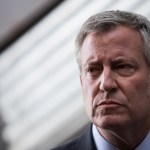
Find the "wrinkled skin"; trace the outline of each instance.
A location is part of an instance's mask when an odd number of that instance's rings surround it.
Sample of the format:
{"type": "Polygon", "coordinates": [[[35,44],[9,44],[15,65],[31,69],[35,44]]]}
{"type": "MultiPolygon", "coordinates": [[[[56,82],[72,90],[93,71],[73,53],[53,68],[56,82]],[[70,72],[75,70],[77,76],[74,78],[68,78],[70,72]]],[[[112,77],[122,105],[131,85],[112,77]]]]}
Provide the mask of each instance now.
{"type": "Polygon", "coordinates": [[[120,26],[110,31],[90,33],[85,39],[81,48],[81,74],[80,76],[86,110],[91,120],[97,127],[99,131],[107,140],[121,148],[121,147],[125,147],[131,149],[138,145],[143,139],[146,135],[149,130],[150,126],[150,96],[149,69],[143,54],[143,46],[141,37],[138,31],[128,27],[124,26],[120,26]]]}

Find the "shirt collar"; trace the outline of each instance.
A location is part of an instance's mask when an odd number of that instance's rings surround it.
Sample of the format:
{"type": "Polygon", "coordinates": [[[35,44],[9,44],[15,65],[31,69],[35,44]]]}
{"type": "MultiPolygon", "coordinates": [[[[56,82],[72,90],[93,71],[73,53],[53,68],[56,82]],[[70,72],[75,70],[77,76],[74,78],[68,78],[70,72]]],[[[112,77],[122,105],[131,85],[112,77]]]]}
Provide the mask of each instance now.
{"type": "MultiPolygon", "coordinates": [[[[98,131],[95,125],[93,124],[92,128],[92,132],[94,140],[97,150],[118,150],[120,149],[110,143],[101,136],[98,131]]],[[[143,141],[135,150],[149,150],[150,144],[150,130],[149,132],[143,141]]]]}

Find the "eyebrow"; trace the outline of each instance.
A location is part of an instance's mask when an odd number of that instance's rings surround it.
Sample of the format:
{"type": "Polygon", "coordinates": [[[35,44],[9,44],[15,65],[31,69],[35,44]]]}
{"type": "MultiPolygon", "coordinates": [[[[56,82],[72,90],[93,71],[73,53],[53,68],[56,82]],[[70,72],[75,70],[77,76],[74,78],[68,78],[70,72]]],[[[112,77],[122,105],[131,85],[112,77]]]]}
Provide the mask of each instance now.
{"type": "Polygon", "coordinates": [[[86,63],[81,67],[84,69],[85,69],[89,67],[93,67],[100,68],[103,66],[97,61],[91,61],[93,62],[86,63]]]}
{"type": "Polygon", "coordinates": [[[121,62],[129,61],[129,59],[119,58],[117,59],[115,59],[111,61],[112,64],[123,63],[121,62]]]}
{"type": "Polygon", "coordinates": [[[86,63],[95,63],[99,62],[99,58],[96,57],[92,55],[92,57],[91,55],[88,59],[87,57],[86,63]]]}
{"type": "Polygon", "coordinates": [[[110,62],[117,62],[130,61],[132,62],[132,59],[123,57],[119,57],[114,59],[110,62]]]}
{"type": "Polygon", "coordinates": [[[124,58],[120,57],[122,58],[117,58],[111,61],[111,63],[115,65],[115,64],[124,63],[122,62],[127,62],[135,64],[137,67],[138,63],[133,59],[129,58],[124,58]]]}

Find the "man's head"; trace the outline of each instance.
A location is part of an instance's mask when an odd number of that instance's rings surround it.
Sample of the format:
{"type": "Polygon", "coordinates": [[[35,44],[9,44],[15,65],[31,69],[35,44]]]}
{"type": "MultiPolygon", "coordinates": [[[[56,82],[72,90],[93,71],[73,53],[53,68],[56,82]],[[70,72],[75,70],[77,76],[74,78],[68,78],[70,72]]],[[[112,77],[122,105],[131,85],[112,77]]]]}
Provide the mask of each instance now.
{"type": "Polygon", "coordinates": [[[139,15],[133,14],[127,12],[117,11],[108,11],[93,16],[86,21],[82,27],[77,39],[76,43],[77,47],[77,58],[80,68],[81,74],[80,72],[81,83],[83,91],[85,106],[88,114],[91,120],[97,127],[105,129],[116,132],[126,128],[131,129],[137,128],[143,130],[149,129],[150,125],[150,81],[149,77],[150,59],[150,24],[147,19],[139,15]]]}

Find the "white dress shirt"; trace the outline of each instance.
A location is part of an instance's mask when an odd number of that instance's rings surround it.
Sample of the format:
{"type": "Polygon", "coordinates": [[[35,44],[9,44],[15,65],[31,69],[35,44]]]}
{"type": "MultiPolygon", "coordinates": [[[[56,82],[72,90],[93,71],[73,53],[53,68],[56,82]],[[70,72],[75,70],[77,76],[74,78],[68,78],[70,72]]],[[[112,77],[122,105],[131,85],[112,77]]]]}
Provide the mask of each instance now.
{"type": "MultiPolygon", "coordinates": [[[[113,145],[103,138],[99,133],[95,125],[93,125],[92,128],[92,132],[94,140],[97,150],[120,150],[119,148],[113,145]]],[[[149,132],[143,141],[135,150],[150,150],[150,130],[149,132]]]]}

